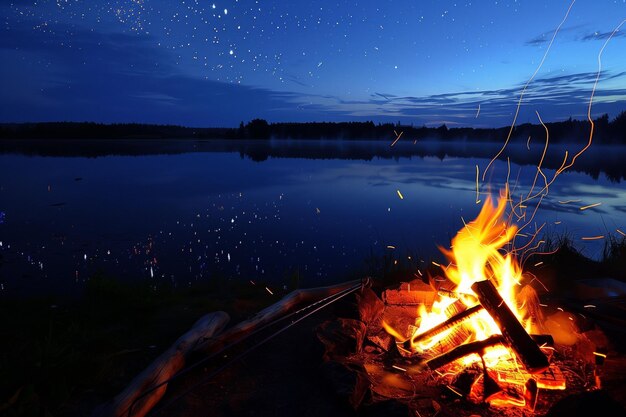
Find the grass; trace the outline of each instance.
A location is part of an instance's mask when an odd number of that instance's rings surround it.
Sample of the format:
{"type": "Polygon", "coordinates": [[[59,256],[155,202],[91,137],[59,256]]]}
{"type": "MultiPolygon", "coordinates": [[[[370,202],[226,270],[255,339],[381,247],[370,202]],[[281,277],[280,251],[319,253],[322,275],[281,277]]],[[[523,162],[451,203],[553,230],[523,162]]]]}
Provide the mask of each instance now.
{"type": "Polygon", "coordinates": [[[524,271],[539,278],[544,285],[552,292],[566,291],[571,288],[573,280],[610,278],[626,282],[626,236],[608,236],[605,240],[605,245],[601,259],[595,260],[585,257],[576,247],[573,240],[567,235],[547,237],[542,253],[534,254],[525,261],[524,271]]]}

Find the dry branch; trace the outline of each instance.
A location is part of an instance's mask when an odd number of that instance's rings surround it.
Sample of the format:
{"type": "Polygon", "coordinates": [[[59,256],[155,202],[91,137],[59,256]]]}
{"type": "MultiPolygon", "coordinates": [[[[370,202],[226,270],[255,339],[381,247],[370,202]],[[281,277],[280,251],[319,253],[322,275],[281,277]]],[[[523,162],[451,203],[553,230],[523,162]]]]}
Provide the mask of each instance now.
{"type": "Polygon", "coordinates": [[[144,417],[163,396],[167,388],[167,381],[184,367],[188,355],[204,345],[214,335],[222,331],[230,319],[227,313],[219,311],[207,314],[198,320],[187,333],[183,335],[167,350],[148,366],[145,370],[135,377],[127,387],[110,402],[95,410],[94,417],[144,417]]]}
{"type": "Polygon", "coordinates": [[[363,281],[359,280],[355,280],[326,287],[321,287],[295,290],[284,297],[278,302],[262,310],[250,319],[244,321],[229,329],[213,340],[198,351],[205,354],[213,354],[220,351],[225,347],[239,342],[243,340],[253,332],[270,323],[280,317],[289,313],[298,306],[307,303],[312,303],[339,293],[359,285],[363,285],[363,281]]]}
{"type": "Polygon", "coordinates": [[[233,344],[240,342],[255,331],[290,312],[296,307],[306,302],[311,303],[363,284],[362,280],[355,280],[331,286],[297,290],[293,291],[278,302],[264,309],[251,318],[238,324],[217,336],[213,336],[221,332],[229,320],[229,316],[223,312],[212,313],[205,316],[196,323],[191,330],[177,340],[175,344],[158,358],[145,370],[133,380],[129,386],[110,403],[100,407],[93,413],[93,417],[143,417],[155,406],[165,393],[168,381],[184,368],[187,356],[191,353],[199,353],[210,356],[233,344]]]}

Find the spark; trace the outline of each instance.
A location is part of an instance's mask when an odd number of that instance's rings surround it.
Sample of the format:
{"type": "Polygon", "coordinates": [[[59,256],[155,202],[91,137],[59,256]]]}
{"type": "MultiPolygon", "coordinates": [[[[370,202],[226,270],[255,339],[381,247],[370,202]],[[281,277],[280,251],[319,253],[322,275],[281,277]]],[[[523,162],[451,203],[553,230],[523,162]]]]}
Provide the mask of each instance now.
{"type": "Polygon", "coordinates": [[[625,233],[619,229],[616,229],[616,231],[620,234],[624,236],[626,236],[626,233],[625,233]]]}
{"type": "Polygon", "coordinates": [[[271,295],[275,295],[274,294],[267,286],[265,288],[267,292],[271,295]]]}
{"type": "Polygon", "coordinates": [[[581,211],[586,210],[590,208],[596,207],[602,204],[603,203],[600,202],[596,203],[581,207],[580,208],[581,211]]]}
{"type": "Polygon", "coordinates": [[[452,387],[451,385],[446,385],[447,388],[455,394],[459,396],[459,397],[463,397],[463,395],[452,387]]]}
{"type": "Polygon", "coordinates": [[[560,204],[567,204],[575,202],[579,202],[583,200],[578,199],[574,200],[573,198],[572,200],[558,201],[560,204]]]}
{"type": "Polygon", "coordinates": [[[396,134],[396,138],[392,143],[390,146],[393,147],[396,143],[401,137],[403,133],[403,131],[402,131],[398,134],[394,129],[394,134],[396,134]]]}
{"type": "Polygon", "coordinates": [[[596,308],[596,305],[590,304],[586,304],[588,305],[585,305],[582,307],[587,308],[596,308]]]}
{"type": "Polygon", "coordinates": [[[591,145],[594,132],[595,124],[591,116],[591,110],[597,86],[602,70],[602,60],[601,60],[603,52],[609,42],[619,30],[626,20],[622,20],[619,25],[615,28],[611,34],[606,40],[599,52],[597,57],[598,65],[598,69],[590,97],[587,112],[587,117],[591,127],[587,144],[576,154],[572,158],[571,162],[558,170],[556,175],[560,174],[564,170],[573,166],[577,158],[585,152],[591,145]]]}
{"type": "Polygon", "coordinates": [[[399,191],[401,190],[397,190],[397,193],[400,199],[404,199],[404,198],[401,192],[399,191]]]}
{"type": "Polygon", "coordinates": [[[396,247],[392,245],[387,245],[387,248],[390,249],[395,249],[396,247]]]}
{"type": "Polygon", "coordinates": [[[597,240],[602,239],[606,236],[602,235],[596,235],[598,236],[583,237],[580,239],[588,241],[593,240],[597,240]]]}
{"type": "Polygon", "coordinates": [[[407,369],[394,365],[392,365],[392,368],[405,372],[407,371],[407,369]]]}
{"type": "Polygon", "coordinates": [[[483,172],[482,180],[484,181],[488,170],[494,162],[502,153],[507,146],[512,135],[519,113],[524,95],[531,82],[532,82],[543,65],[558,33],[560,29],[567,19],[572,8],[576,0],[573,0],[570,4],[562,20],[555,30],[552,37],[540,62],[529,80],[527,81],[522,90],[517,105],[514,117],[512,122],[505,142],[500,150],[491,160],[483,172]]]}
{"type": "Polygon", "coordinates": [[[478,105],[477,112],[475,116],[475,118],[478,118],[479,116],[481,107],[480,102],[478,105]]]}
{"type": "Polygon", "coordinates": [[[528,193],[526,198],[528,199],[531,195],[535,187],[539,174],[544,178],[544,185],[545,183],[544,189],[547,195],[548,187],[548,182],[546,177],[541,168],[544,161],[548,146],[549,140],[549,131],[547,127],[543,121],[538,111],[535,111],[540,123],[544,128],[546,133],[546,139],[544,148],[539,162],[537,166],[537,170],[531,187],[528,193]]]}
{"type": "Polygon", "coordinates": [[[479,167],[477,164],[476,167],[476,204],[479,204],[481,201],[479,197],[479,167]]]}

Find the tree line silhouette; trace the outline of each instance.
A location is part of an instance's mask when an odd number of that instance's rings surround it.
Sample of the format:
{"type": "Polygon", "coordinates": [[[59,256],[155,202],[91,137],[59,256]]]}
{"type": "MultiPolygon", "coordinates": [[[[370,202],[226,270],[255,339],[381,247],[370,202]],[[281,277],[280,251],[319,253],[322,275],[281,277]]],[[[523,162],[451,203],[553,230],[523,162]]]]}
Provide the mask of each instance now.
{"type": "MultiPolygon", "coordinates": [[[[483,142],[498,142],[508,137],[511,126],[495,128],[448,127],[444,124],[438,127],[415,126],[389,123],[359,122],[324,122],[270,123],[262,119],[254,119],[245,124],[241,122],[238,128],[200,128],[171,125],[139,124],[135,123],[119,124],[105,124],[89,122],[64,122],[12,123],[0,124],[0,139],[180,139],[184,138],[207,139],[251,139],[255,140],[282,139],[394,140],[401,132],[405,140],[425,140],[483,142]]],[[[626,111],[623,111],[611,121],[607,113],[594,120],[594,139],[595,143],[614,144],[626,144],[626,111]]],[[[588,141],[591,125],[588,120],[576,120],[571,118],[564,121],[546,123],[551,142],[584,142],[588,141]]],[[[543,125],[526,123],[512,127],[511,139],[545,138],[546,134],[543,125]]]]}

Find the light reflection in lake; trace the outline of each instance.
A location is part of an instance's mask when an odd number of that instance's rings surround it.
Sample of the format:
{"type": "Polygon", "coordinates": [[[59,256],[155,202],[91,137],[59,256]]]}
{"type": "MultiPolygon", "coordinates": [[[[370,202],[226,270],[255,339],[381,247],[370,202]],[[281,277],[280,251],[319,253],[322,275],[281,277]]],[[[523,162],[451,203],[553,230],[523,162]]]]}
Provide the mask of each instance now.
{"type": "MultiPolygon", "coordinates": [[[[458,229],[477,214],[475,166],[485,167],[498,148],[473,147],[465,159],[454,145],[444,152],[438,143],[432,151],[409,152],[406,143],[390,149],[388,144],[309,142],[276,145],[189,141],[179,153],[85,157],[13,152],[0,154],[0,212],[5,213],[0,228],[0,281],[2,293],[61,291],[74,292],[94,273],[100,271],[129,278],[147,278],[185,286],[221,275],[284,286],[297,274],[303,287],[326,284],[367,272],[365,258],[391,251],[396,257],[416,256],[424,262],[444,259],[436,246],[447,246],[458,229]]],[[[545,223],[543,233],[570,236],[586,256],[600,258],[604,240],[582,240],[586,236],[609,235],[626,228],[626,192],[620,173],[602,174],[602,161],[595,169],[588,159],[582,161],[592,174],[568,170],[555,181],[528,229],[532,231],[545,223]],[[583,211],[579,208],[597,203],[601,204],[583,211]]],[[[535,166],[518,158],[518,163],[497,160],[480,190],[500,190],[508,176],[514,196],[525,195],[536,171],[535,166]]],[[[555,172],[547,163],[543,171],[549,179],[555,172]]],[[[620,160],[615,151],[605,158],[620,160]]]]}

